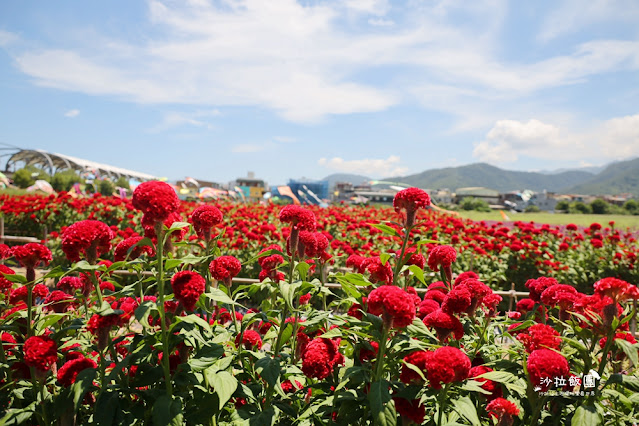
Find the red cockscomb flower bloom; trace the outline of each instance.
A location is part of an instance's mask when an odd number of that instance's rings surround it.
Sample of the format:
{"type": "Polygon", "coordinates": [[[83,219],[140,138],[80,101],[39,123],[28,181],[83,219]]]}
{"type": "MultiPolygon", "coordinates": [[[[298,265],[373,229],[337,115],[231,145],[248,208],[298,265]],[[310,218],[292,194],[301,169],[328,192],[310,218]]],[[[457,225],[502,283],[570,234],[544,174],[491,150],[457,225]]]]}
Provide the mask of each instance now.
{"type": "Polygon", "coordinates": [[[446,296],[441,307],[444,312],[451,314],[458,314],[466,311],[471,305],[472,298],[468,286],[460,285],[453,288],[446,296]]]}
{"type": "Polygon", "coordinates": [[[159,181],[150,181],[142,183],[136,187],[133,193],[132,200],[133,205],[136,209],[141,210],[149,222],[162,222],[168,218],[170,214],[178,210],[180,206],[180,202],[174,189],[169,184],[159,181]]]}
{"type": "Polygon", "coordinates": [[[412,295],[397,287],[389,285],[385,285],[373,290],[368,297],[367,301],[368,307],[368,312],[374,315],[381,315],[385,323],[388,328],[400,328],[405,327],[411,324],[416,315],[416,307],[412,295]]]}
{"type": "Polygon", "coordinates": [[[559,306],[561,310],[565,310],[571,307],[576,299],[578,298],[578,293],[576,289],[570,285],[560,284],[556,284],[545,289],[542,293],[540,297],[541,302],[551,307],[559,306]]]}
{"type": "Polygon", "coordinates": [[[45,372],[50,370],[57,360],[57,345],[54,340],[46,336],[32,336],[26,340],[23,347],[24,357],[24,361],[27,366],[35,368],[41,372],[45,372]]]}
{"type": "Polygon", "coordinates": [[[212,277],[217,280],[224,282],[224,285],[231,286],[232,282],[232,279],[238,275],[242,266],[239,260],[233,256],[220,256],[209,263],[209,269],[212,277]]]}
{"type": "Polygon", "coordinates": [[[13,284],[11,281],[5,278],[5,275],[14,275],[15,271],[12,269],[3,264],[0,264],[0,291],[5,291],[12,288],[13,284]]]}
{"type": "MultiPolygon", "coordinates": [[[[282,255],[278,254],[273,254],[258,258],[258,264],[265,270],[271,270],[275,269],[284,262],[282,255]]],[[[258,254],[261,254],[271,250],[282,251],[281,247],[273,244],[261,250],[258,254]]]]}
{"type": "MultiPolygon", "coordinates": [[[[245,348],[251,350],[256,347],[261,350],[262,344],[262,340],[258,332],[251,329],[248,329],[244,331],[242,338],[242,343],[245,348]]],[[[240,340],[240,335],[236,335],[235,344],[239,346],[240,340]]]]}
{"type": "Polygon", "coordinates": [[[409,400],[402,398],[393,398],[393,399],[397,413],[399,413],[402,418],[406,418],[416,424],[423,424],[425,417],[425,406],[417,399],[413,400],[409,400]]]}
{"type": "MultiPolygon", "coordinates": [[[[20,302],[27,302],[28,292],[28,286],[24,285],[13,290],[10,295],[9,304],[14,305],[20,302]]],[[[32,301],[34,301],[38,298],[42,299],[46,297],[49,292],[48,288],[43,284],[36,284],[32,290],[32,301]]]]}
{"type": "Polygon", "coordinates": [[[452,332],[454,339],[458,340],[462,338],[464,333],[463,326],[457,317],[456,317],[439,309],[433,312],[432,312],[425,317],[423,321],[426,326],[434,328],[437,334],[438,339],[442,342],[446,341],[452,332]]]}
{"type": "Polygon", "coordinates": [[[439,309],[440,309],[440,304],[436,300],[430,299],[426,299],[419,303],[417,316],[422,320],[429,314],[439,309]]]}
{"type": "Polygon", "coordinates": [[[65,387],[71,386],[76,380],[79,373],[86,369],[97,369],[97,363],[91,359],[82,356],[80,357],[74,358],[68,361],[58,370],[57,379],[60,384],[65,387]]]}
{"type": "Polygon", "coordinates": [[[372,283],[379,283],[379,282],[390,285],[393,284],[393,271],[389,262],[387,262],[384,265],[378,257],[374,257],[365,260],[361,265],[370,275],[369,278],[372,283]]]}
{"type": "Polygon", "coordinates": [[[315,216],[313,212],[297,205],[292,204],[286,206],[280,211],[279,218],[281,222],[288,223],[298,230],[315,231],[317,225],[315,216]]]}
{"type": "Polygon", "coordinates": [[[441,389],[441,384],[445,384],[455,382],[460,382],[467,379],[471,366],[470,360],[466,354],[456,347],[444,346],[435,350],[427,360],[426,365],[427,378],[432,389],[441,389]]]}
{"type": "Polygon", "coordinates": [[[0,260],[3,259],[7,259],[11,257],[12,256],[12,252],[10,248],[5,244],[0,244],[0,260]]]}
{"type": "Polygon", "coordinates": [[[155,250],[150,245],[136,245],[144,238],[141,236],[132,236],[121,241],[116,247],[114,251],[114,260],[117,261],[132,260],[136,259],[145,253],[149,256],[155,256],[155,250]]]}
{"type": "Polygon", "coordinates": [[[209,205],[203,205],[196,208],[192,213],[190,218],[194,228],[199,238],[209,241],[211,238],[211,229],[216,225],[222,223],[223,219],[223,215],[217,207],[209,205]]]}
{"type": "Polygon", "coordinates": [[[13,256],[24,268],[36,268],[41,263],[47,266],[52,259],[52,252],[45,246],[38,243],[28,243],[21,246],[15,246],[10,250],[13,256]]]}
{"type": "Polygon", "coordinates": [[[60,279],[56,286],[56,288],[70,295],[74,295],[76,291],[80,291],[85,297],[88,296],[93,285],[90,280],[89,276],[83,275],[87,278],[83,279],[79,277],[67,276],[60,279]]]}
{"type": "Polygon", "coordinates": [[[530,327],[519,332],[517,338],[524,346],[527,352],[530,353],[538,349],[546,348],[555,349],[559,349],[562,340],[559,333],[550,326],[543,324],[535,324],[530,327]]]}
{"type": "Polygon", "coordinates": [[[490,392],[490,394],[482,394],[489,401],[493,400],[502,396],[502,391],[501,387],[499,383],[482,377],[477,377],[494,370],[490,368],[482,365],[471,367],[468,377],[473,379],[481,383],[481,387],[486,391],[490,392]]]}
{"type": "Polygon", "coordinates": [[[454,284],[456,286],[460,284],[465,280],[470,278],[479,280],[479,277],[475,272],[471,271],[461,272],[455,279],[454,284]]]}
{"type": "Polygon", "coordinates": [[[525,285],[529,290],[529,298],[536,302],[540,302],[541,295],[546,288],[559,284],[555,278],[547,277],[540,277],[536,279],[528,279],[525,285]]]}
{"type": "Polygon", "coordinates": [[[185,310],[189,311],[193,311],[196,303],[204,292],[205,288],[205,280],[201,275],[193,271],[180,271],[173,276],[171,282],[175,297],[183,304],[185,310]]]}
{"type": "Polygon", "coordinates": [[[363,273],[366,269],[362,269],[362,265],[366,258],[356,254],[352,254],[347,258],[346,263],[346,267],[351,268],[360,273],[363,273]]]}
{"type": "Polygon", "coordinates": [[[59,290],[55,290],[49,294],[46,298],[44,302],[47,305],[45,309],[53,311],[57,313],[62,313],[68,310],[72,306],[75,299],[74,297],[64,292],[59,290]]]}
{"type": "Polygon", "coordinates": [[[429,252],[428,261],[428,265],[431,270],[438,273],[440,266],[445,274],[446,278],[449,283],[452,282],[452,263],[456,261],[457,253],[453,247],[446,245],[439,245],[432,248],[429,252]]]}
{"type": "Polygon", "coordinates": [[[607,277],[600,280],[596,282],[593,286],[596,294],[603,296],[607,296],[613,299],[614,303],[625,299],[624,295],[632,286],[631,284],[623,280],[611,277],[607,277]]]}
{"type": "Polygon", "coordinates": [[[111,249],[111,240],[115,237],[109,226],[100,221],[94,220],[84,220],[75,223],[65,229],[62,235],[62,243],[61,247],[67,258],[72,262],[76,262],[80,260],[80,254],[84,254],[85,258],[89,263],[94,264],[98,257],[111,249]]]}
{"type": "Polygon", "coordinates": [[[406,213],[404,226],[408,228],[414,226],[416,213],[418,209],[426,209],[431,203],[430,196],[424,191],[418,188],[409,188],[399,191],[395,196],[393,202],[393,206],[396,212],[400,213],[403,209],[406,213]]]}
{"type": "Polygon", "coordinates": [[[338,350],[338,343],[334,340],[323,338],[316,338],[307,344],[302,356],[302,370],[307,377],[323,380],[330,375],[335,367],[343,362],[343,357],[338,350]]]}
{"type": "Polygon", "coordinates": [[[503,398],[497,398],[489,403],[486,408],[490,415],[498,419],[497,426],[509,426],[513,424],[513,416],[519,416],[519,410],[517,406],[513,403],[503,398]]]}
{"type": "Polygon", "coordinates": [[[413,384],[423,384],[423,378],[415,371],[407,366],[406,364],[411,364],[424,373],[424,378],[428,361],[432,355],[432,352],[424,351],[415,351],[403,358],[404,362],[401,371],[399,380],[408,385],[413,384]]]}
{"type": "Polygon", "coordinates": [[[554,377],[568,377],[570,369],[566,358],[561,354],[549,349],[539,349],[532,352],[528,358],[527,365],[527,369],[530,376],[531,383],[535,387],[539,386],[543,392],[547,391],[552,383],[549,383],[544,379],[550,379],[550,382],[554,381],[554,377]]]}

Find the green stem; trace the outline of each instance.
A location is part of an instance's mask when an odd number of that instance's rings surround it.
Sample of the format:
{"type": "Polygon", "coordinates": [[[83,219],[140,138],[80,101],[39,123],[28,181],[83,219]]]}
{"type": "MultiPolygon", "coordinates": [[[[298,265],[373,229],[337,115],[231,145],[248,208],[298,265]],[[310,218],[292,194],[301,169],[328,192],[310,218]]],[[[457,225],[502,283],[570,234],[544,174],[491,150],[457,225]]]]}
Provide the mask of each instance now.
{"type": "Polygon", "coordinates": [[[156,233],[158,242],[156,251],[158,274],[157,282],[158,290],[158,300],[159,298],[158,309],[160,314],[162,338],[162,344],[163,352],[162,365],[164,372],[167,393],[171,398],[172,394],[172,387],[170,371],[168,340],[168,332],[166,324],[166,314],[164,304],[164,279],[163,256],[163,250],[165,234],[163,230],[163,225],[161,222],[156,225],[156,233]]]}
{"type": "Polygon", "coordinates": [[[389,330],[385,322],[384,321],[382,328],[382,335],[379,344],[377,358],[376,356],[375,370],[373,378],[373,383],[381,380],[383,373],[383,369],[384,359],[389,330]]]}
{"type": "Polygon", "coordinates": [[[404,236],[399,256],[396,263],[395,268],[393,272],[393,285],[397,285],[399,274],[404,264],[404,256],[406,247],[408,243],[408,240],[410,236],[410,232],[412,228],[412,226],[404,229],[404,236]]]}
{"type": "Polygon", "coordinates": [[[25,284],[27,285],[27,338],[32,336],[32,320],[33,312],[32,314],[33,302],[33,282],[25,284]]]}
{"type": "Polygon", "coordinates": [[[446,398],[448,390],[450,384],[446,384],[443,388],[443,389],[440,390],[438,398],[438,415],[437,426],[440,426],[442,423],[443,414],[445,410],[446,402],[446,398]]]}
{"type": "Polygon", "coordinates": [[[528,424],[532,425],[536,425],[538,424],[538,420],[541,413],[542,409],[545,404],[548,397],[546,396],[540,398],[536,401],[536,405],[534,411],[531,422],[528,424]]]}

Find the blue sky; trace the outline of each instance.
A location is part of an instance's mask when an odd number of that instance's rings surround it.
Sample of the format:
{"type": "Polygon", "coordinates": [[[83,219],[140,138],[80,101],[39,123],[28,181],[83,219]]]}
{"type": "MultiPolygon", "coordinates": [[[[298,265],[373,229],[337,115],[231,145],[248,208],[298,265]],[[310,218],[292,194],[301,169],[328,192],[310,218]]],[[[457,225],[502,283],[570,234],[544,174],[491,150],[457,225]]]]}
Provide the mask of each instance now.
{"type": "Polygon", "coordinates": [[[639,156],[639,3],[635,0],[560,0],[527,2],[491,0],[352,0],[332,1],[310,0],[112,0],[107,2],[27,1],[0,3],[0,143],[51,151],[175,179],[188,177],[225,182],[252,171],[272,184],[284,183],[290,178],[320,178],[335,172],[357,173],[376,178],[417,173],[427,169],[485,162],[511,170],[543,170],[601,164],[639,156]]]}

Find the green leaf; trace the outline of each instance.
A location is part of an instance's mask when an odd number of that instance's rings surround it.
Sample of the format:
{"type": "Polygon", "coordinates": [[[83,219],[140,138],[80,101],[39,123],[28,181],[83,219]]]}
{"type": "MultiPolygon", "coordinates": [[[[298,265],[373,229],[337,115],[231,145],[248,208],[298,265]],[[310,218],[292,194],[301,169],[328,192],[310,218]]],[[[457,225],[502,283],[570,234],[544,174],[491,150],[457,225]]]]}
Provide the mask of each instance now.
{"type": "Polygon", "coordinates": [[[480,375],[475,378],[482,378],[496,382],[503,383],[508,383],[512,382],[516,380],[516,376],[511,373],[504,371],[491,371],[480,375]]]}
{"type": "Polygon", "coordinates": [[[597,411],[595,406],[589,406],[581,405],[576,409],[571,421],[571,426],[595,426],[601,424],[601,419],[597,411]]]}
{"type": "Polygon", "coordinates": [[[208,293],[205,293],[205,296],[210,299],[219,303],[221,303],[229,305],[238,304],[232,300],[228,295],[221,290],[216,288],[212,288],[208,293]]]}
{"type": "Polygon", "coordinates": [[[391,257],[391,255],[387,253],[383,253],[379,255],[380,259],[380,260],[382,264],[382,265],[386,265],[386,264],[391,257]]]}
{"type": "Polygon", "coordinates": [[[59,265],[47,272],[42,278],[44,280],[52,278],[57,278],[63,276],[64,274],[65,273],[60,265],[59,265]]]}
{"type": "Polygon", "coordinates": [[[292,311],[294,309],[294,305],[295,293],[300,286],[300,282],[291,284],[283,282],[280,285],[280,291],[284,299],[289,307],[292,311]]]}
{"type": "Polygon", "coordinates": [[[399,237],[401,236],[399,232],[395,229],[387,225],[381,224],[382,223],[378,224],[371,224],[371,226],[379,230],[388,235],[399,237]]]}
{"type": "Polygon", "coordinates": [[[209,323],[207,321],[200,317],[194,314],[190,314],[190,315],[183,317],[176,317],[175,320],[174,324],[179,324],[177,323],[183,322],[192,324],[196,324],[208,331],[211,331],[211,327],[209,323]]]}
{"type": "Polygon", "coordinates": [[[429,239],[422,239],[416,242],[417,247],[425,244],[446,244],[445,242],[437,240],[429,239]]]}
{"type": "Polygon", "coordinates": [[[229,400],[238,387],[238,380],[233,375],[226,371],[214,372],[210,373],[208,368],[205,372],[208,383],[213,387],[219,398],[219,410],[222,410],[223,407],[229,400]]]}
{"type": "Polygon", "coordinates": [[[27,280],[25,276],[17,274],[3,274],[4,278],[9,281],[14,283],[25,284],[27,283],[27,280]]]}
{"type": "Polygon", "coordinates": [[[31,419],[35,416],[36,408],[36,402],[32,402],[31,404],[24,408],[18,409],[11,409],[7,410],[6,414],[0,419],[0,425],[18,425],[25,424],[31,419]]]}
{"type": "Polygon", "coordinates": [[[97,369],[89,368],[82,371],[78,374],[75,382],[71,385],[71,390],[73,397],[73,401],[74,411],[79,410],[81,406],[86,393],[90,391],[93,387],[93,381],[95,380],[97,373],[97,369]]]}
{"type": "Polygon", "coordinates": [[[181,230],[181,229],[186,227],[190,227],[190,224],[187,222],[173,222],[171,226],[168,229],[168,231],[172,232],[177,230],[181,230]]]}
{"type": "Polygon", "coordinates": [[[623,339],[615,339],[614,341],[615,345],[623,351],[632,363],[635,366],[639,365],[639,361],[637,345],[633,345],[633,344],[623,339]]]}
{"type": "Polygon", "coordinates": [[[177,399],[173,399],[169,396],[164,394],[157,398],[153,406],[152,413],[153,422],[154,426],[180,426],[184,424],[181,401],[177,399]]]}
{"type": "Polygon", "coordinates": [[[340,329],[338,328],[334,328],[319,336],[321,338],[326,338],[330,339],[338,337],[342,337],[343,335],[340,329]]]}
{"type": "Polygon", "coordinates": [[[120,410],[120,405],[119,396],[117,392],[106,390],[101,394],[96,402],[95,411],[93,421],[99,426],[110,426],[114,424],[116,419],[116,416],[120,410]]]}
{"type": "Polygon", "coordinates": [[[302,281],[306,281],[307,280],[308,272],[309,268],[310,270],[310,266],[308,263],[304,262],[298,262],[295,267],[295,269],[299,274],[302,281]]]}
{"type": "Polygon", "coordinates": [[[479,420],[475,406],[471,400],[468,396],[465,396],[453,401],[453,406],[456,411],[463,417],[467,419],[473,425],[479,425],[481,424],[479,420]]]}
{"type": "Polygon", "coordinates": [[[415,265],[409,265],[409,269],[413,274],[421,283],[425,285],[424,272],[419,266],[415,265]]]}
{"type": "Polygon", "coordinates": [[[168,271],[175,268],[179,266],[183,263],[181,259],[166,259],[164,263],[165,265],[165,270],[168,271]]]}
{"type": "Polygon", "coordinates": [[[391,396],[389,391],[390,383],[384,380],[381,381],[373,382],[370,386],[368,397],[370,403],[372,416],[374,425],[387,426],[391,426],[396,425],[396,414],[394,405],[391,401],[391,396]]]}
{"type": "Polygon", "coordinates": [[[249,419],[249,426],[271,426],[275,424],[277,417],[275,409],[272,406],[260,413],[254,416],[249,419]]]}
{"type": "Polygon", "coordinates": [[[279,378],[281,372],[281,368],[279,360],[267,356],[262,358],[255,363],[256,371],[270,386],[274,386],[279,378]]]}
{"type": "Polygon", "coordinates": [[[152,311],[156,310],[157,311],[156,307],[155,302],[149,301],[145,301],[139,305],[136,309],[134,313],[136,320],[142,324],[142,325],[147,328],[151,326],[148,322],[148,318],[152,311]]]}

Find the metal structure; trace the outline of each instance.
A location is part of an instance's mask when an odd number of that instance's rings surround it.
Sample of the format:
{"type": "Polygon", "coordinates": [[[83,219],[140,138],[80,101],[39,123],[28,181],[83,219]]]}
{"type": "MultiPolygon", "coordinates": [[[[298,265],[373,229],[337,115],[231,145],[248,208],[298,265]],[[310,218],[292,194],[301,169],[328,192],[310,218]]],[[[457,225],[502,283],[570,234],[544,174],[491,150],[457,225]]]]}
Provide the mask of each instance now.
{"type": "Polygon", "coordinates": [[[148,174],[78,158],[62,154],[46,152],[42,150],[23,149],[10,145],[0,144],[0,158],[7,157],[4,171],[13,172],[17,170],[19,164],[26,166],[30,165],[39,167],[52,175],[59,171],[69,169],[74,170],[80,173],[85,172],[89,172],[116,179],[120,177],[124,177],[128,179],[135,179],[143,181],[157,179],[156,177],[148,174]]]}

